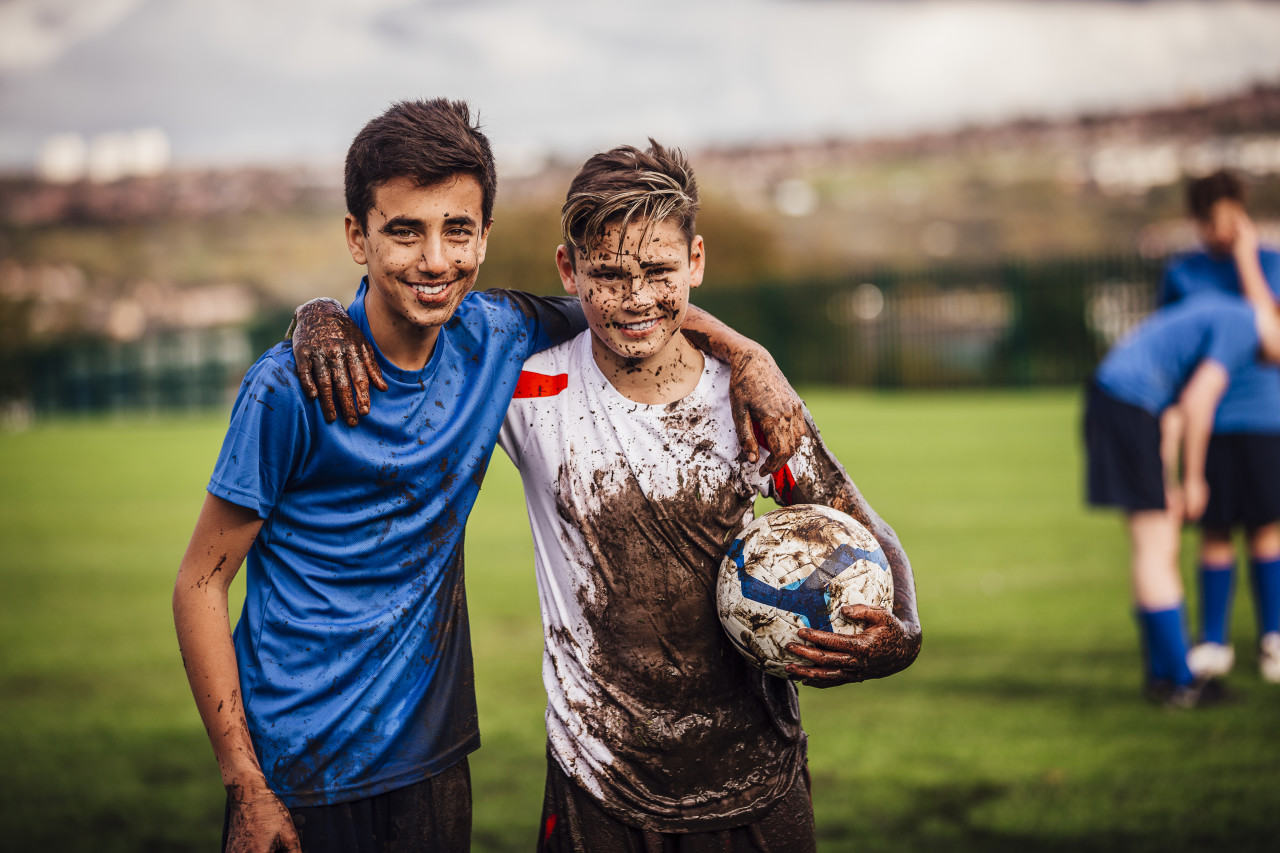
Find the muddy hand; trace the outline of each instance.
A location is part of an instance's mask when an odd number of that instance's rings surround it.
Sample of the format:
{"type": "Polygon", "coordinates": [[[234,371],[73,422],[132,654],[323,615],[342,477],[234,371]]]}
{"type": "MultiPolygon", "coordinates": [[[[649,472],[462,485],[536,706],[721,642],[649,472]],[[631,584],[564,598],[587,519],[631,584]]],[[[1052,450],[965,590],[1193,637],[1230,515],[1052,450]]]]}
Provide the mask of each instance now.
{"type": "Polygon", "coordinates": [[[841,613],[848,621],[862,624],[865,630],[856,636],[803,628],[799,629],[798,637],[806,643],[788,643],[787,650],[810,661],[812,665],[790,664],[786,668],[789,675],[807,685],[817,687],[828,687],[888,676],[906,668],[916,657],[919,646],[911,642],[901,622],[888,610],[861,605],[843,606],[841,613]]]}
{"type": "Polygon", "coordinates": [[[753,463],[758,459],[761,440],[771,455],[759,470],[762,475],[775,474],[789,460],[808,431],[803,403],[766,350],[759,348],[753,351],[734,358],[731,364],[730,396],[735,426],[746,460],[753,463]],[[758,441],[752,421],[760,426],[762,438],[758,441]]]}
{"type": "Polygon", "coordinates": [[[289,812],[283,804],[271,791],[263,789],[250,793],[238,786],[229,786],[229,792],[232,803],[226,851],[230,853],[301,853],[301,844],[289,812]]]}
{"type": "Polygon", "coordinates": [[[321,298],[305,303],[295,311],[295,327],[292,340],[297,372],[305,393],[312,399],[319,398],[326,421],[334,422],[340,405],[346,424],[355,426],[361,414],[368,414],[370,406],[369,383],[381,390],[387,389],[371,345],[336,300],[321,298]]]}

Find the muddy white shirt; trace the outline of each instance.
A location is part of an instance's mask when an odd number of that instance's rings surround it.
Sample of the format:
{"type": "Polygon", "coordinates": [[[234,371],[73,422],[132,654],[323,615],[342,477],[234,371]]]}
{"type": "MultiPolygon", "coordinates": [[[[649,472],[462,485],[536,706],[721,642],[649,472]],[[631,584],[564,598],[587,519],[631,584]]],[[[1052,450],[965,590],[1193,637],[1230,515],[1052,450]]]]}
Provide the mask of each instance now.
{"type": "MultiPolygon", "coordinates": [[[[728,367],[708,356],[698,386],[680,402],[648,406],[625,399],[607,380],[592,359],[590,332],[528,359],[498,441],[522,474],[535,549],[537,580],[546,637],[543,666],[550,751],[563,770],[622,821],[658,831],[710,830],[748,823],[786,792],[806,758],[794,685],[751,669],[724,636],[715,608],[716,575],[727,543],[750,520],[755,496],[778,491],[773,480],[756,474],[757,465],[738,462],[740,447],[731,418],[728,367]]],[[[815,451],[827,458],[819,444],[807,439],[776,486],[811,501],[824,489],[804,487],[813,477],[815,451]]]]}

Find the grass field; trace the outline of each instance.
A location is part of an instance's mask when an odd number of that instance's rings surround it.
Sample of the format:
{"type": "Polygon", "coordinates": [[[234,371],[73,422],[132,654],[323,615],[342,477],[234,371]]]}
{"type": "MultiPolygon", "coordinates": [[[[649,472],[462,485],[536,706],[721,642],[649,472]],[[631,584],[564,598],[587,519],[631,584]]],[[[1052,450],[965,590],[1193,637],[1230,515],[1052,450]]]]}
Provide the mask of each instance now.
{"type": "MultiPolygon", "coordinates": [[[[1217,710],[1174,714],[1141,702],[1135,633],[1127,597],[1124,542],[1118,520],[1080,508],[1076,396],[1066,393],[877,396],[814,391],[806,396],[825,436],[877,509],[896,527],[915,565],[926,644],[916,665],[892,679],[828,691],[802,690],[821,849],[828,851],[1274,850],[1280,843],[1280,687],[1260,683],[1255,673],[1248,596],[1237,602],[1238,702],[1217,710]]],[[[0,437],[0,849],[16,851],[168,851],[216,849],[223,806],[217,770],[185,683],[171,625],[169,590],[225,426],[225,414],[205,417],[62,422],[0,437]]],[[[484,747],[472,757],[475,803],[474,850],[531,850],[544,770],[540,638],[527,529],[516,473],[499,451],[470,525],[468,582],[484,747]]]]}

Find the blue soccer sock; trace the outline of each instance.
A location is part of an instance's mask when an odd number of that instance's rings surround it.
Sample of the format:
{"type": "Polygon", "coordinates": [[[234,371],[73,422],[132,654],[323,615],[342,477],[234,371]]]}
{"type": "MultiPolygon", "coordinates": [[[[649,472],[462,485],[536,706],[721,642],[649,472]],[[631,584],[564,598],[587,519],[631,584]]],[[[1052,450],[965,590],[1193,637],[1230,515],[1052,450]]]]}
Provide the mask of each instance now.
{"type": "Polygon", "coordinates": [[[1230,633],[1229,629],[1234,587],[1235,567],[1234,563],[1217,565],[1202,563],[1199,572],[1201,599],[1201,642],[1228,644],[1230,633]]]}
{"type": "Polygon", "coordinates": [[[1189,684],[1194,680],[1186,661],[1188,646],[1185,624],[1184,604],[1180,604],[1174,607],[1162,610],[1150,610],[1139,608],[1137,612],[1147,673],[1150,680],[1170,681],[1179,685],[1189,684]]]}
{"type": "Polygon", "coordinates": [[[1253,560],[1251,564],[1259,629],[1260,634],[1280,631],[1280,557],[1270,560],[1253,560]]]}

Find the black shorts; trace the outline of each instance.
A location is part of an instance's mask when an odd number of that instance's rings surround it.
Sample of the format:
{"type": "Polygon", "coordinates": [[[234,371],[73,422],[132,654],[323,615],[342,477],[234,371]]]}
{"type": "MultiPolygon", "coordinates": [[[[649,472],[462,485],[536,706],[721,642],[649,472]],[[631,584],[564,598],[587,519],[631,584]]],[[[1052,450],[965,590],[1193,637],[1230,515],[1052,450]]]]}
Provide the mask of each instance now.
{"type": "Polygon", "coordinates": [[[654,851],[675,851],[679,853],[812,853],[817,849],[808,771],[798,773],[790,789],[765,812],[750,823],[728,829],[682,833],[662,833],[630,826],[607,813],[593,796],[565,774],[553,756],[547,755],[548,768],[543,810],[536,847],[537,853],[650,853],[654,851]]]}
{"type": "Polygon", "coordinates": [[[1244,433],[1212,436],[1206,459],[1206,477],[1209,487],[1209,502],[1200,523],[1202,527],[1224,529],[1242,526],[1253,529],[1280,520],[1280,434],[1244,433]]]}
{"type": "Polygon", "coordinates": [[[1166,509],[1163,466],[1160,456],[1160,426],[1157,418],[1141,408],[1115,400],[1090,381],[1087,388],[1084,422],[1084,436],[1087,461],[1087,500],[1090,505],[1101,507],[1118,507],[1128,512],[1166,509]]]}
{"type": "MultiPolygon", "coordinates": [[[[464,759],[435,776],[410,785],[364,799],[332,805],[289,808],[304,853],[407,853],[426,850],[444,853],[466,853],[470,848],[472,813],[471,785],[468,760],[464,759]]],[[[227,850],[232,803],[228,800],[224,816],[222,851],[227,850]]]]}

